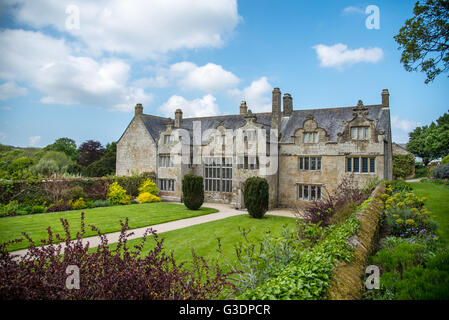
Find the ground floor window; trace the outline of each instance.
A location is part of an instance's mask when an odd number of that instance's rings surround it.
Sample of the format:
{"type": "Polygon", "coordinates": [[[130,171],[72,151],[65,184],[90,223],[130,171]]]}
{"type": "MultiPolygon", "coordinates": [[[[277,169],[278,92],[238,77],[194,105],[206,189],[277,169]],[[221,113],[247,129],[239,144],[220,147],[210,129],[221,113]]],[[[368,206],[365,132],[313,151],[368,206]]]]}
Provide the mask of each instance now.
{"type": "Polygon", "coordinates": [[[174,191],[174,180],[172,179],[159,179],[159,184],[160,190],[165,191],[174,191]]]}
{"type": "Polygon", "coordinates": [[[363,173],[374,173],[375,171],[375,158],[373,157],[350,157],[346,158],[346,172],[363,173]]]}
{"type": "Polygon", "coordinates": [[[322,187],[323,186],[319,185],[298,184],[298,199],[301,200],[313,201],[316,200],[321,200],[321,192],[322,187]]]}
{"type": "Polygon", "coordinates": [[[232,158],[211,157],[204,159],[204,169],[205,187],[205,191],[220,192],[232,192],[232,158]]]}

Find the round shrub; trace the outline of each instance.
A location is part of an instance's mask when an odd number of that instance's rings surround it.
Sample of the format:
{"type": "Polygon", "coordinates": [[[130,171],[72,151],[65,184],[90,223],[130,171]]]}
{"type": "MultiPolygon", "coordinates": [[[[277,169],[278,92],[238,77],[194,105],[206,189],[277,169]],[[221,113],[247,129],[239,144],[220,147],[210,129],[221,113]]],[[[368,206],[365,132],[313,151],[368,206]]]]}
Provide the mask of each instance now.
{"type": "Polygon", "coordinates": [[[414,156],[410,154],[394,154],[393,157],[393,176],[396,178],[405,178],[414,174],[415,167],[415,163],[414,156]]]}
{"type": "Polygon", "coordinates": [[[449,163],[445,164],[444,164],[437,167],[433,170],[433,174],[434,178],[441,179],[449,179],[449,163]]]}
{"type": "Polygon", "coordinates": [[[182,184],[183,200],[186,207],[191,210],[198,210],[204,202],[204,188],[203,177],[190,174],[188,174],[183,177],[182,184]]]}
{"type": "Polygon", "coordinates": [[[69,205],[71,205],[74,211],[75,210],[83,209],[87,208],[87,205],[84,199],[82,197],[78,199],[76,199],[75,201],[71,201],[70,200],[69,205]]]}
{"type": "Polygon", "coordinates": [[[157,197],[159,190],[154,181],[150,179],[146,179],[140,186],[138,189],[139,193],[139,195],[143,193],[149,193],[157,197]]]}
{"type": "Polygon", "coordinates": [[[244,184],[244,202],[247,209],[250,215],[254,218],[262,219],[264,215],[268,209],[269,197],[269,186],[267,180],[263,178],[257,177],[251,177],[246,180],[244,184]]]}
{"type": "Polygon", "coordinates": [[[155,195],[148,192],[144,192],[140,194],[139,195],[137,199],[138,199],[139,203],[147,203],[160,202],[161,200],[160,198],[155,195]]]}
{"type": "Polygon", "coordinates": [[[113,182],[109,187],[106,199],[112,204],[116,205],[120,204],[127,205],[131,203],[131,198],[130,196],[126,194],[126,190],[120,186],[117,182],[113,182]]]}

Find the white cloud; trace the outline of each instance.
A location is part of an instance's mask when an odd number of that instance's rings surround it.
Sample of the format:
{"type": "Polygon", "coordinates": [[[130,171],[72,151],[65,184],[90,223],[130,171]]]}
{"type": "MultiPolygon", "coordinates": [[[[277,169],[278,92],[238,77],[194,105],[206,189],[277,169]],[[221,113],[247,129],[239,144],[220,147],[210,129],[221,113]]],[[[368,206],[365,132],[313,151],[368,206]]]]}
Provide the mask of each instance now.
{"type": "Polygon", "coordinates": [[[212,95],[209,94],[199,98],[192,100],[186,100],[183,96],[174,95],[168,99],[169,100],[159,107],[159,112],[168,117],[174,118],[174,113],[176,109],[181,109],[183,112],[183,117],[187,118],[190,117],[196,117],[215,116],[221,114],[218,106],[216,103],[216,98],[212,95]]]}
{"type": "Polygon", "coordinates": [[[391,118],[391,122],[392,128],[397,129],[398,129],[407,133],[412,131],[413,130],[418,126],[419,126],[419,123],[411,120],[405,119],[400,119],[399,116],[395,115],[394,114],[391,118]]]}
{"type": "Polygon", "coordinates": [[[126,1],[118,0],[78,0],[73,3],[79,7],[80,17],[80,29],[66,30],[66,20],[70,16],[64,12],[68,3],[64,1],[44,0],[39,1],[9,0],[16,20],[36,28],[51,26],[62,32],[69,32],[75,37],[83,42],[89,51],[98,54],[103,52],[122,53],[139,58],[153,58],[162,53],[183,48],[191,49],[205,47],[221,47],[224,43],[226,36],[232,32],[240,20],[238,13],[236,0],[151,0],[130,0],[126,1]]]}
{"type": "Polygon", "coordinates": [[[241,100],[245,100],[247,102],[248,108],[255,112],[266,112],[271,111],[272,106],[271,103],[271,99],[272,85],[268,82],[267,77],[262,77],[259,79],[254,81],[247,87],[242,90],[236,89],[230,90],[229,93],[234,97],[241,100]]]}
{"type": "Polygon", "coordinates": [[[167,68],[162,68],[157,71],[157,75],[153,77],[136,80],[134,83],[145,87],[154,87],[159,88],[166,87],[175,82],[181,89],[188,90],[199,90],[208,93],[212,93],[234,87],[239,83],[240,79],[231,72],[224,70],[222,66],[212,63],[208,63],[203,66],[198,66],[192,62],[185,61],[176,63],[167,68]]]}
{"type": "Polygon", "coordinates": [[[346,15],[347,14],[357,13],[358,14],[365,14],[365,11],[357,7],[353,6],[349,6],[345,8],[344,8],[342,12],[342,13],[346,15]]]}
{"type": "Polygon", "coordinates": [[[7,136],[4,132],[0,132],[0,141],[4,141],[5,140],[7,136]]]}
{"type": "Polygon", "coordinates": [[[10,81],[0,85],[0,100],[6,100],[12,98],[18,97],[24,95],[28,93],[27,89],[19,86],[13,81],[10,81]]]}
{"type": "Polygon", "coordinates": [[[329,67],[342,68],[343,66],[350,65],[362,62],[375,63],[379,62],[383,57],[383,50],[377,47],[371,48],[361,48],[352,50],[348,49],[347,45],[340,43],[332,46],[328,46],[321,44],[317,45],[313,47],[317,54],[320,62],[320,66],[325,67],[329,67]]]}
{"type": "Polygon", "coordinates": [[[30,137],[29,138],[29,146],[32,147],[36,146],[36,144],[40,141],[41,137],[42,136],[32,136],[30,137]]]}
{"type": "Polygon", "coordinates": [[[82,104],[92,106],[97,106],[124,111],[131,111],[137,100],[142,103],[150,102],[152,96],[147,94],[140,88],[128,85],[130,66],[126,63],[117,59],[105,59],[99,62],[89,57],[75,56],[72,48],[67,45],[64,40],[56,39],[45,35],[39,32],[6,29],[0,32],[0,47],[9,49],[0,51],[0,78],[11,81],[21,81],[37,89],[45,95],[40,102],[59,104],[82,104]]]}

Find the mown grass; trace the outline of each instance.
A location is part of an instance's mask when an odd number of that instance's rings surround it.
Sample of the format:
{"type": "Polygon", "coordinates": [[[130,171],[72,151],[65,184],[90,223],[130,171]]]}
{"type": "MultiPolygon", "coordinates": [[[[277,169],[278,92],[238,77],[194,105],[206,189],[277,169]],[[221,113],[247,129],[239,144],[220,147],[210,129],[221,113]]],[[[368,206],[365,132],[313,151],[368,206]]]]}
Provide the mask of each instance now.
{"type": "Polygon", "coordinates": [[[416,194],[421,197],[425,197],[428,199],[425,205],[431,212],[438,224],[438,235],[440,236],[441,240],[445,242],[448,247],[449,245],[449,188],[443,185],[439,185],[434,183],[428,182],[415,182],[410,184],[416,194]]]}
{"type": "MultiPolygon", "coordinates": [[[[63,234],[63,229],[60,219],[63,218],[68,220],[72,237],[74,239],[81,226],[81,212],[85,212],[85,219],[86,226],[90,224],[99,228],[102,233],[109,233],[121,230],[120,220],[125,220],[128,216],[130,229],[133,229],[162,223],[176,220],[194,217],[209,214],[219,211],[211,208],[202,208],[196,211],[189,210],[182,204],[162,203],[153,203],[105,207],[52,213],[48,213],[20,216],[0,218],[0,243],[19,238],[23,238],[22,232],[26,232],[35,241],[48,238],[47,227],[51,227],[53,234],[63,234]]],[[[9,245],[7,250],[12,251],[22,249],[28,247],[28,241],[22,241],[22,242],[9,245]]],[[[87,227],[85,237],[96,235],[98,234],[87,227]]]]}
{"type": "MultiPolygon", "coordinates": [[[[256,241],[261,239],[268,231],[273,235],[280,235],[284,226],[292,228],[295,226],[295,218],[266,215],[263,219],[256,219],[252,218],[248,215],[240,215],[220,220],[193,226],[177,230],[162,233],[158,236],[164,240],[165,253],[173,252],[175,258],[178,263],[182,262],[186,262],[187,266],[191,265],[192,259],[192,249],[194,249],[196,254],[205,258],[209,265],[215,265],[216,261],[226,271],[230,271],[229,267],[221,255],[218,251],[218,238],[220,239],[222,252],[225,259],[235,265],[237,258],[235,252],[235,245],[242,241],[241,230],[244,229],[249,231],[248,238],[251,241],[256,241]]],[[[155,243],[153,238],[149,238],[146,243],[142,254],[145,255],[148,250],[153,247],[155,243]]],[[[135,239],[128,242],[129,247],[140,243],[141,239],[135,239]]],[[[110,246],[115,249],[115,244],[110,246]]]]}

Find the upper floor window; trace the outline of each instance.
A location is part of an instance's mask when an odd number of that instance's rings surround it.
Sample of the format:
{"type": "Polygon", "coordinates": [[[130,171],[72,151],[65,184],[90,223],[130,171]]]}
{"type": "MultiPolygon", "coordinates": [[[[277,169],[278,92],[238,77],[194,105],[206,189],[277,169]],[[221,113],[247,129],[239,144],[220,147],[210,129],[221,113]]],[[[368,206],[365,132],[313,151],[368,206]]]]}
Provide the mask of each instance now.
{"type": "Polygon", "coordinates": [[[159,163],[159,167],[173,167],[174,165],[172,157],[169,155],[161,155],[159,158],[160,162],[159,163]]]}
{"type": "Polygon", "coordinates": [[[316,132],[305,132],[304,135],[304,143],[318,143],[318,133],[316,132]]]}
{"type": "Polygon", "coordinates": [[[300,170],[314,170],[318,171],[321,170],[321,157],[299,157],[299,161],[298,168],[300,170]]]}
{"type": "Polygon", "coordinates": [[[363,173],[374,173],[375,171],[375,158],[373,157],[350,157],[346,158],[346,172],[363,173]]]}
{"type": "Polygon", "coordinates": [[[259,157],[257,156],[243,156],[245,157],[240,157],[238,165],[238,169],[258,170],[260,168],[259,161],[259,157]]]}
{"type": "Polygon", "coordinates": [[[173,144],[174,142],[174,136],[172,135],[164,135],[164,144],[173,144]]]}
{"type": "Polygon", "coordinates": [[[369,139],[369,128],[367,127],[351,127],[351,138],[355,140],[365,140],[369,139]]]}

